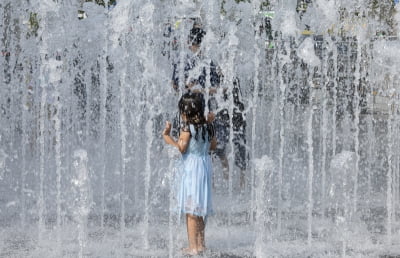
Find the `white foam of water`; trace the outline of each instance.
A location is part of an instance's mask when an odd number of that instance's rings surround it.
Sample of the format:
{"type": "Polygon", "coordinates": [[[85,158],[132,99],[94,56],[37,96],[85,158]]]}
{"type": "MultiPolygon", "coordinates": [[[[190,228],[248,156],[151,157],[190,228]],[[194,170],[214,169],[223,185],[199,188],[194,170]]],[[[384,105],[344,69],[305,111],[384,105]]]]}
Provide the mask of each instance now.
{"type": "MultiPolygon", "coordinates": [[[[92,50],[102,44],[94,44],[96,39],[98,39],[97,35],[102,35],[101,39],[105,38],[104,37],[103,33],[106,26],[111,29],[113,47],[118,48],[120,52],[113,53],[112,51],[104,50],[104,56],[110,54],[111,57],[122,59],[131,53],[137,51],[144,53],[143,59],[150,68],[154,64],[149,60],[151,52],[148,48],[144,52],[142,43],[132,44],[140,50],[133,48],[129,50],[125,49],[121,49],[119,44],[124,41],[121,39],[129,29],[133,21],[135,22],[137,16],[132,14],[134,8],[131,8],[133,1],[120,0],[116,7],[110,14],[110,26],[105,25],[103,24],[105,16],[103,15],[105,9],[92,3],[88,3],[84,4],[84,10],[88,13],[88,18],[80,21],[82,25],[82,30],[75,34],[74,33],[70,34],[74,36],[78,35],[82,41],[78,47],[85,50],[87,46],[92,50]],[[87,30],[89,33],[85,34],[87,30]]],[[[232,32],[227,37],[226,45],[224,45],[217,51],[220,55],[222,53],[222,49],[226,49],[227,53],[233,51],[237,52],[237,59],[241,58],[242,53],[244,62],[239,64],[236,60],[227,59],[228,66],[221,65],[225,68],[224,71],[230,71],[228,80],[231,80],[233,74],[235,69],[239,70],[247,70],[246,74],[251,75],[251,73],[255,68],[247,63],[253,63],[251,59],[254,55],[254,49],[251,47],[254,42],[248,40],[250,35],[252,38],[254,31],[249,22],[244,20],[238,27],[234,22],[223,28],[224,32],[228,31],[232,32]],[[236,30],[234,26],[230,27],[230,25],[236,25],[236,30]],[[241,28],[242,24],[247,24],[241,28]],[[245,51],[247,46],[248,53],[245,51]],[[242,63],[245,68],[242,69],[242,63]],[[226,30],[225,28],[230,28],[226,30]]],[[[253,228],[248,229],[245,225],[241,225],[236,228],[232,227],[227,230],[235,236],[232,237],[233,241],[228,245],[226,243],[226,234],[220,232],[220,225],[215,225],[208,228],[209,239],[213,240],[211,247],[215,246],[215,249],[223,251],[236,252],[240,254],[247,252],[251,253],[253,249],[254,237],[251,232],[253,228]],[[227,250],[228,246],[233,248],[231,250],[227,250]]],[[[295,18],[294,6],[285,5],[279,13],[282,17],[275,19],[279,22],[274,22],[275,29],[278,30],[282,27],[284,36],[294,36],[298,35],[297,22],[295,18]],[[290,9],[291,11],[286,11],[284,9],[290,9]]],[[[92,245],[87,252],[93,252],[93,256],[106,257],[112,256],[112,251],[116,246],[120,246],[121,239],[118,230],[116,230],[107,236],[105,243],[100,243],[96,239],[91,241],[92,245]]],[[[140,33],[146,34],[148,32],[152,32],[156,27],[150,26],[148,22],[156,24],[152,19],[151,16],[155,17],[154,12],[155,10],[153,4],[143,4],[137,9],[140,14],[140,20],[135,23],[140,26],[134,40],[134,41],[143,39],[144,42],[149,42],[140,33]]],[[[79,190],[85,189],[90,190],[89,188],[85,188],[85,181],[89,181],[91,183],[96,184],[95,177],[89,178],[88,174],[89,172],[88,168],[84,166],[81,167],[79,164],[83,164],[87,162],[88,153],[85,151],[77,151],[75,157],[77,160],[76,166],[75,166],[77,174],[70,177],[74,177],[74,187],[79,190]]],[[[151,250],[143,250],[141,246],[142,240],[136,240],[142,236],[134,231],[140,227],[134,225],[130,237],[134,240],[127,241],[127,245],[132,244],[132,248],[125,253],[136,255],[161,255],[166,254],[166,248],[154,246],[153,245],[151,250]]],[[[297,240],[293,242],[277,242],[275,246],[277,255],[287,252],[287,256],[304,252],[308,252],[303,240],[300,236],[294,236],[297,240]]],[[[395,58],[396,54],[396,44],[383,51],[384,52],[381,56],[379,52],[376,55],[376,61],[383,67],[387,66],[391,69],[397,69],[396,65],[397,63],[395,58]],[[386,63],[388,59],[391,63],[386,63]]],[[[308,45],[302,45],[302,50],[306,53],[303,53],[303,58],[309,65],[318,65],[316,61],[314,64],[313,59],[316,55],[313,55],[313,43],[307,42],[308,45]]],[[[51,72],[47,77],[42,76],[41,80],[47,82],[57,81],[59,78],[58,70],[51,70],[57,67],[56,61],[54,64],[50,65],[48,69],[43,69],[43,73],[51,72]]],[[[44,177],[46,184],[51,183],[54,181],[47,181],[48,175],[51,175],[52,171],[51,167],[49,167],[44,157],[51,153],[47,151],[48,141],[43,138],[43,147],[46,147],[46,152],[39,154],[43,160],[40,165],[45,165],[46,170],[46,176],[44,177]]],[[[235,202],[228,202],[225,198],[221,203],[221,207],[226,208],[227,205],[234,206],[231,210],[233,212],[244,213],[248,210],[248,206],[235,202]]],[[[35,2],[39,4],[41,9],[38,16],[44,17],[48,16],[49,13],[54,1],[49,0],[42,4],[38,1],[35,2]]],[[[335,10],[326,10],[324,21],[321,21],[325,30],[329,23],[335,20],[336,16],[335,10]]],[[[339,171],[343,169],[347,163],[351,169],[354,159],[348,161],[345,154],[342,161],[338,156],[337,158],[337,164],[332,164],[332,166],[337,168],[339,171]]],[[[186,0],[188,1],[181,1],[182,5],[181,10],[187,10],[189,14],[191,9],[195,13],[197,6],[194,1],[186,0]]],[[[70,239],[64,241],[66,247],[69,247],[71,256],[77,253],[77,249],[72,236],[70,239]]],[[[56,48],[55,44],[53,44],[52,37],[48,37],[44,42],[48,41],[51,46],[43,45],[42,53],[48,52],[49,49],[56,48]]],[[[88,61],[93,60],[89,57],[98,55],[98,51],[86,51],[90,53],[85,53],[83,60],[88,61]]],[[[79,207],[76,209],[83,215],[87,215],[88,213],[90,203],[86,204],[83,204],[83,211],[81,212],[79,207]]],[[[118,200],[121,193],[120,191],[110,193],[110,200],[118,200]]],[[[48,237],[44,244],[51,249],[52,248],[52,238],[48,237]]],[[[40,135],[44,136],[47,121],[43,121],[43,127],[41,123],[40,128],[43,128],[40,135]]],[[[142,77],[137,78],[142,80],[145,81],[149,79],[151,74],[147,73],[142,77]]],[[[53,35],[54,31],[50,28],[52,24],[47,24],[47,33],[53,35]]],[[[239,8],[236,10],[238,15],[242,12],[248,15],[248,9],[239,10],[239,8]]],[[[313,244],[313,249],[318,249],[319,246],[318,239],[313,244]]],[[[64,195],[68,198],[73,196],[78,198],[88,196],[86,194],[74,196],[64,195]]],[[[291,207],[288,201],[288,211],[297,211],[295,207],[291,207]]],[[[45,118],[47,109],[43,109],[40,117],[45,118]]],[[[2,243],[8,244],[8,242],[19,241],[13,237],[12,241],[0,241],[2,243]]],[[[66,204],[67,208],[65,209],[74,209],[76,206],[66,204]]],[[[259,250],[260,255],[268,253],[268,250],[259,250]]],[[[260,161],[260,167],[265,169],[266,163],[260,161]]],[[[312,221],[313,231],[315,226],[317,223],[314,217],[312,221]]],[[[242,3],[237,6],[245,7],[251,6],[248,4],[242,3]]],[[[286,54],[283,58],[287,58],[285,61],[290,62],[290,56],[286,54]]],[[[32,232],[32,242],[34,242],[36,238],[36,234],[32,232]]],[[[384,45],[376,49],[376,51],[380,51],[385,48],[385,43],[384,45]]],[[[312,130],[318,130],[318,128],[312,128],[311,125],[306,129],[310,131],[312,130]]],[[[328,246],[331,244],[327,241],[320,245],[323,246],[328,246]]],[[[306,224],[303,220],[303,228],[302,232],[305,232],[306,224]]],[[[43,220],[45,217],[47,212],[41,212],[43,220]]],[[[328,228],[329,222],[324,221],[324,225],[328,228]]],[[[163,228],[163,226],[156,223],[155,227],[163,228]]],[[[46,191],[44,197],[47,203],[47,196],[48,192],[46,191]]],[[[121,71],[118,66],[115,70],[121,74],[121,71]]],[[[153,118],[154,113],[150,112],[149,118],[153,118]]],[[[61,96],[69,99],[70,95],[61,95],[61,96]]],[[[153,130],[155,126],[149,126],[149,131],[153,130]]],[[[211,42],[214,36],[209,32],[211,42]]],[[[75,70],[66,68],[72,74],[75,70]]],[[[88,99],[92,100],[93,93],[92,95],[88,95],[88,99]]],[[[354,235],[350,238],[356,240],[357,235],[354,235]]],[[[272,79],[282,78],[282,76],[272,77],[272,79]]],[[[110,209],[114,212],[118,213],[118,209],[110,209]]],[[[111,84],[115,82],[113,78],[111,78],[110,83],[111,84]]],[[[347,174],[342,171],[337,175],[340,175],[347,174]]],[[[7,203],[14,207],[13,201],[7,203]]],[[[182,232],[176,233],[184,236],[184,230],[182,232]]],[[[52,234],[52,232],[43,232],[43,234],[52,234]]],[[[156,230],[150,227],[151,232],[155,232],[156,230]]],[[[147,114],[148,110],[146,108],[143,113],[147,114]]],[[[272,137],[271,138],[272,148],[274,148],[272,137]]],[[[357,36],[359,39],[363,37],[361,34],[357,36]]],[[[71,55],[71,59],[75,57],[73,52],[71,55]]],[[[65,233],[63,237],[67,237],[69,233],[65,233]]],[[[86,77],[89,78],[91,74],[87,73],[86,77]]],[[[387,41],[386,43],[386,48],[390,45],[387,41]]],[[[72,149],[75,147],[67,143],[72,149]]],[[[348,4],[351,7],[354,1],[348,4]]],[[[125,65],[125,62],[121,62],[120,65],[125,65]]],[[[51,255],[43,255],[46,257],[51,257],[51,255]]],[[[236,5],[233,0],[231,5],[236,5]]],[[[229,55],[232,56],[236,56],[236,53],[229,55]]],[[[35,215],[30,215],[31,220],[35,215]]],[[[245,19],[246,15],[240,15],[245,19]]],[[[84,64],[88,67],[84,67],[88,68],[90,64],[84,64]]],[[[60,129],[59,126],[55,126],[56,129],[60,129]]],[[[352,138],[353,134],[347,134],[352,138]]],[[[271,151],[271,157],[275,154],[271,151]]],[[[63,164],[68,167],[71,164],[63,164]]],[[[282,58],[282,57],[280,53],[278,58],[282,58]]],[[[3,167],[5,167],[5,160],[3,163],[3,167]]],[[[67,125],[74,125],[67,122],[67,125]]],[[[290,180],[287,185],[293,182],[290,180]]],[[[133,60],[132,56],[128,60],[129,60],[133,60]]],[[[336,109],[337,104],[333,104],[336,109]]],[[[332,112],[336,115],[336,110],[332,112]]],[[[108,130],[104,126],[103,130],[108,130]]],[[[71,226],[66,223],[66,227],[71,226]]],[[[46,185],[45,190],[49,189],[46,185]]],[[[334,249],[334,247],[327,247],[328,248],[334,249]]],[[[136,68],[134,65],[130,68],[136,68]]],[[[131,75],[136,75],[136,73],[132,73],[131,75]]],[[[143,134],[138,134],[139,136],[143,136],[143,134]]],[[[1,159],[0,161],[0,170],[1,168],[1,159]]],[[[289,223],[294,223],[294,221],[290,221],[289,223]]],[[[6,236],[10,236],[10,234],[5,234],[6,236]]],[[[65,184],[68,186],[69,181],[65,184]]],[[[65,38],[73,38],[72,36],[65,38]]],[[[147,68],[147,72],[151,69],[147,68]]],[[[281,88],[284,84],[280,84],[281,88]]],[[[60,122],[66,122],[66,120],[64,120],[60,122]]],[[[89,151],[90,158],[92,156],[89,151]]],[[[372,248],[380,248],[375,246],[372,248]]],[[[18,255],[22,257],[26,255],[18,255]]],[[[36,257],[39,255],[34,255],[32,256],[36,257]]],[[[50,62],[55,61],[50,59],[50,62]]],[[[274,136],[275,129],[272,136],[274,136]]],[[[150,235],[152,237],[156,234],[150,235]]],[[[312,149],[311,151],[310,150],[312,157],[312,149]]],[[[201,1],[197,1],[198,4],[201,1]]],[[[152,87],[151,90],[155,90],[152,87]]],[[[14,95],[15,98],[18,95],[14,95]]],[[[75,118],[72,115],[71,118],[75,118]]],[[[346,127],[350,128],[352,127],[348,126],[346,127]]],[[[260,139],[264,140],[266,139],[262,138],[260,139]]],[[[138,165],[140,164],[138,159],[138,165]]],[[[71,228],[77,228],[73,226],[71,228]]],[[[336,125],[335,121],[333,124],[336,125]]],[[[38,166],[37,162],[35,165],[38,166]]],[[[234,21],[237,22],[238,19],[234,21]]],[[[300,209],[305,207],[300,207],[300,209]]],[[[82,225],[84,221],[82,220],[82,225]]],[[[218,33],[213,34],[217,35],[218,33]]]]}
{"type": "Polygon", "coordinates": [[[109,39],[110,39],[112,48],[118,48],[119,44],[119,41],[121,34],[128,31],[132,22],[128,19],[132,16],[130,15],[132,2],[129,0],[120,0],[122,1],[118,1],[118,3],[115,7],[110,14],[110,19],[113,21],[109,23],[110,31],[111,31],[109,39]]]}
{"type": "Polygon", "coordinates": [[[88,159],[87,153],[84,149],[79,149],[74,152],[74,159],[75,175],[72,181],[73,186],[77,189],[75,189],[76,194],[75,199],[76,203],[75,204],[75,210],[78,217],[83,216],[87,216],[90,210],[89,191],[89,173],[87,165],[88,159]]]}
{"type": "Polygon", "coordinates": [[[356,153],[348,151],[344,151],[334,156],[330,164],[331,180],[331,184],[329,195],[333,200],[334,202],[343,203],[343,202],[339,200],[348,196],[352,190],[353,186],[353,173],[355,170],[356,153]]]}
{"type": "Polygon", "coordinates": [[[254,159],[253,162],[254,165],[257,171],[262,172],[269,172],[274,169],[274,165],[275,166],[273,161],[269,156],[265,155],[264,156],[258,159],[254,159]]]}
{"type": "MultiPolygon", "coordinates": [[[[206,227],[206,238],[208,251],[204,257],[254,257],[254,243],[256,236],[253,227],[243,226],[234,226],[230,228],[231,235],[227,238],[225,232],[226,226],[219,226],[211,219],[206,227]],[[228,248],[228,241],[232,247],[228,248]]],[[[58,250],[54,249],[56,242],[55,231],[49,230],[43,235],[45,240],[42,246],[37,246],[35,241],[36,228],[29,226],[18,232],[13,228],[0,228],[0,255],[7,257],[57,257],[58,250]]],[[[337,246],[340,242],[340,234],[333,229],[324,233],[331,235],[331,242],[321,242],[316,240],[313,244],[312,248],[308,248],[304,241],[299,239],[288,241],[273,241],[264,246],[256,257],[339,257],[337,246]]],[[[163,243],[168,237],[168,229],[166,225],[160,224],[151,228],[150,233],[153,242],[151,248],[147,250],[143,249],[140,238],[143,225],[136,225],[132,228],[127,228],[126,243],[121,253],[128,257],[168,257],[168,248],[163,248],[163,243]]],[[[103,232],[97,228],[90,228],[87,245],[83,257],[97,257],[101,258],[116,257],[116,249],[119,245],[118,229],[106,228],[103,232]]],[[[390,254],[394,256],[400,252],[400,246],[398,240],[389,252],[385,245],[372,245],[368,235],[360,226],[356,233],[365,232],[359,236],[354,232],[350,233],[353,240],[350,253],[345,257],[377,257],[390,254]]],[[[62,229],[62,249],[63,257],[78,257],[76,233],[75,229],[66,224],[62,229]]],[[[177,240],[173,248],[172,257],[181,257],[180,249],[185,246],[186,238],[185,226],[181,225],[174,228],[174,236],[177,240]]],[[[321,223],[325,225],[330,221],[316,221],[316,224],[321,223]]]]}
{"type": "Polygon", "coordinates": [[[62,70],[61,70],[63,62],[61,61],[59,61],[54,58],[50,58],[47,62],[47,64],[49,72],[49,83],[55,83],[60,81],[61,79],[62,74],[62,70]]]}
{"type": "MultiPolygon", "coordinates": [[[[282,18],[280,20],[280,24],[275,24],[276,27],[280,28],[281,31],[283,36],[286,37],[291,36],[295,36],[299,35],[300,30],[297,26],[296,15],[294,9],[290,9],[280,12],[282,18]]],[[[274,19],[274,21],[278,22],[278,19],[274,19]]]]}
{"type": "Polygon", "coordinates": [[[384,70],[385,72],[389,72],[394,74],[398,72],[400,69],[400,62],[398,57],[400,56],[400,42],[396,41],[386,41],[388,40],[380,39],[382,40],[377,40],[374,45],[374,63],[378,66],[375,68],[380,68],[384,70]]]}
{"type": "Polygon", "coordinates": [[[332,158],[331,164],[331,168],[337,172],[344,171],[340,173],[344,173],[353,169],[355,157],[355,153],[350,151],[344,151],[336,155],[332,158]]]}
{"type": "Polygon", "coordinates": [[[201,8],[200,7],[202,3],[202,1],[182,0],[178,0],[176,6],[176,13],[177,13],[179,17],[200,17],[200,12],[201,8]]]}
{"type": "Polygon", "coordinates": [[[365,2],[361,0],[337,0],[335,1],[334,1],[337,7],[345,8],[347,10],[353,10],[358,8],[365,2]]]}
{"type": "Polygon", "coordinates": [[[396,11],[394,15],[394,18],[395,26],[397,30],[397,35],[400,36],[399,34],[400,32],[400,4],[396,4],[398,5],[395,5],[395,9],[396,11]]]}
{"type": "Polygon", "coordinates": [[[2,180],[4,176],[6,169],[6,160],[8,156],[3,149],[0,149],[0,180],[2,180]]]}
{"type": "Polygon", "coordinates": [[[309,26],[312,32],[321,35],[326,34],[330,30],[334,31],[338,30],[338,25],[340,22],[338,16],[338,10],[336,4],[334,0],[319,0],[308,5],[307,10],[303,15],[302,21],[305,25],[309,26]]]}
{"type": "Polygon", "coordinates": [[[320,13],[319,19],[317,21],[320,25],[322,29],[320,31],[325,32],[329,29],[334,25],[338,23],[339,19],[338,18],[338,10],[337,8],[334,0],[317,0],[316,3],[317,8],[320,13]]]}
{"type": "Polygon", "coordinates": [[[8,202],[6,205],[7,208],[14,206],[18,205],[17,204],[17,202],[15,201],[10,201],[12,202],[8,202]]]}
{"type": "Polygon", "coordinates": [[[320,65],[320,60],[315,54],[314,47],[314,43],[312,38],[306,38],[299,47],[298,54],[299,57],[303,59],[303,61],[312,66],[316,66],[320,65]]]}

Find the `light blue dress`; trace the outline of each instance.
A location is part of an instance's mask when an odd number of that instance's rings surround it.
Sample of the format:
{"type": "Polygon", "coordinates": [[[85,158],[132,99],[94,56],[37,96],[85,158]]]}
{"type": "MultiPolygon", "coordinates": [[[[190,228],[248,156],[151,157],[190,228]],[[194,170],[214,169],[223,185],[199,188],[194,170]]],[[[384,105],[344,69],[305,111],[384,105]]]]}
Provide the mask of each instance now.
{"type": "Polygon", "coordinates": [[[179,213],[190,214],[205,217],[212,213],[212,194],[211,196],[212,169],[211,158],[209,153],[210,143],[207,132],[205,135],[205,142],[202,137],[202,129],[199,129],[197,140],[195,139],[196,131],[193,125],[189,125],[191,136],[189,144],[186,151],[183,155],[178,169],[179,173],[179,186],[177,200],[179,213]]]}

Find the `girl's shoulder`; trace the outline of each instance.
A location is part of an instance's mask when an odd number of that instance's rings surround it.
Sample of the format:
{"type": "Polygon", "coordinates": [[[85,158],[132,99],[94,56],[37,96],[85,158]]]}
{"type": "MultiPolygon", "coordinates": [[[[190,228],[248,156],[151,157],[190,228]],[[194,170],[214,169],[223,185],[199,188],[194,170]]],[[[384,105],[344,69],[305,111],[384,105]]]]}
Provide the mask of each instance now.
{"type": "Polygon", "coordinates": [[[183,122],[181,125],[181,131],[185,132],[189,132],[191,136],[203,131],[204,129],[204,132],[212,137],[215,135],[215,129],[213,123],[195,124],[194,124],[183,122]]]}
{"type": "Polygon", "coordinates": [[[181,131],[185,132],[189,132],[190,134],[191,130],[191,126],[190,124],[186,122],[182,122],[180,128],[181,126],[181,131]]]}
{"type": "Polygon", "coordinates": [[[196,134],[196,132],[198,132],[202,127],[198,125],[189,123],[183,122],[181,126],[181,130],[182,132],[186,132],[190,133],[191,136],[196,134]]]}

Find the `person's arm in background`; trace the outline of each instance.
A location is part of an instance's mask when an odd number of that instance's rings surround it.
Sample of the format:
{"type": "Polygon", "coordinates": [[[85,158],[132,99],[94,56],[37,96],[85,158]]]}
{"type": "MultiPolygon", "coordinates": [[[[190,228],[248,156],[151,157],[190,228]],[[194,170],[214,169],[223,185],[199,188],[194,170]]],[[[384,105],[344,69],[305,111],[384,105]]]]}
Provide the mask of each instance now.
{"type": "Polygon", "coordinates": [[[172,82],[172,86],[175,91],[178,92],[179,90],[179,79],[178,68],[177,70],[178,64],[176,63],[174,63],[173,66],[172,82]]]}
{"type": "Polygon", "coordinates": [[[215,136],[214,136],[211,141],[210,144],[210,150],[215,150],[217,146],[217,140],[215,136]]]}
{"type": "Polygon", "coordinates": [[[210,124],[207,126],[211,126],[211,128],[213,136],[210,142],[210,150],[212,151],[216,149],[217,148],[217,144],[216,133],[214,124],[210,124]]]}
{"type": "MultiPolygon", "coordinates": [[[[210,66],[210,82],[211,86],[209,89],[209,93],[210,95],[214,95],[217,94],[220,88],[220,86],[223,80],[224,76],[219,66],[216,66],[213,61],[211,61],[210,66]]],[[[222,88],[222,93],[224,97],[225,100],[227,96],[226,97],[227,88],[222,88]]]]}

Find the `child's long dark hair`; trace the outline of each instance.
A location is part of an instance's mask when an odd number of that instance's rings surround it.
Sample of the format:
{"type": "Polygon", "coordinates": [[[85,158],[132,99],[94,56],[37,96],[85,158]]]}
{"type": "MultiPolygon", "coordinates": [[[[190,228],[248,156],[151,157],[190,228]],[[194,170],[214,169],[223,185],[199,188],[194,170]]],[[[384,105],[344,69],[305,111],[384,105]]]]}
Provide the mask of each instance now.
{"type": "MultiPolygon", "coordinates": [[[[211,141],[215,134],[214,128],[212,124],[207,122],[204,116],[205,106],[205,101],[202,93],[196,92],[189,92],[184,94],[183,94],[178,104],[179,111],[180,115],[184,114],[186,117],[186,122],[188,127],[191,123],[196,130],[195,139],[198,140],[198,133],[200,128],[202,128],[201,133],[202,131],[202,138],[205,142],[205,135],[208,131],[208,140],[211,141]]],[[[187,127],[186,130],[190,131],[187,127]]]]}

